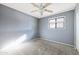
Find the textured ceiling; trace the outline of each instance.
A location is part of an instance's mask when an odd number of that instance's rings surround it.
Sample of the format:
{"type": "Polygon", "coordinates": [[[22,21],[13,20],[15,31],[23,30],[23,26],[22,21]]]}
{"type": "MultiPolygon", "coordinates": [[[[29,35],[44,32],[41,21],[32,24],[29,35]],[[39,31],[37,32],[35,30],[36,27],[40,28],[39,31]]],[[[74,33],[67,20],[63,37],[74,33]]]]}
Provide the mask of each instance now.
{"type": "MultiPolygon", "coordinates": [[[[20,11],[24,13],[26,13],[32,16],[39,18],[45,17],[51,15],[63,12],[67,11],[72,10],[75,8],[76,4],[74,3],[53,3],[47,7],[46,8],[46,9],[54,11],[50,13],[44,11],[42,16],[41,14],[40,16],[40,13],[38,12],[31,12],[31,11],[39,9],[35,7],[30,3],[4,3],[2,4],[12,8],[20,11]]],[[[39,6],[41,4],[39,3],[35,4],[39,6]]]]}

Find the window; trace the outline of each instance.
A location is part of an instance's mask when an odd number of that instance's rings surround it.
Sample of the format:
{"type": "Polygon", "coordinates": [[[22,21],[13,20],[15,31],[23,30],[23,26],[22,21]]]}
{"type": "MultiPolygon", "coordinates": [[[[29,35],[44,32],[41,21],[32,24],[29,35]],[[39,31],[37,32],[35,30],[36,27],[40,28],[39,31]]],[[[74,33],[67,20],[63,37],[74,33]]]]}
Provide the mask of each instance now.
{"type": "Polygon", "coordinates": [[[53,19],[49,21],[50,25],[49,23],[50,28],[55,28],[55,19],[53,19]]]}
{"type": "Polygon", "coordinates": [[[49,21],[49,27],[52,28],[63,28],[64,26],[64,17],[60,17],[56,18],[50,18],[49,21]]]}
{"type": "Polygon", "coordinates": [[[57,19],[57,28],[63,28],[63,27],[64,23],[63,25],[64,21],[64,17],[61,17],[57,19]]]}

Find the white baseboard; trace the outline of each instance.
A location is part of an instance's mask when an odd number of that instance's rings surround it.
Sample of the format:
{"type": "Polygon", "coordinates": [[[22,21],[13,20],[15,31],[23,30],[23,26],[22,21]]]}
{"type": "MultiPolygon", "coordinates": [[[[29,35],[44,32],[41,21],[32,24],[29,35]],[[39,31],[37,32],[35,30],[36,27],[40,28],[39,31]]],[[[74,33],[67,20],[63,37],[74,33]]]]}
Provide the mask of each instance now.
{"type": "Polygon", "coordinates": [[[70,46],[75,48],[74,45],[72,45],[64,43],[51,40],[45,39],[47,38],[39,38],[42,39],[53,42],[65,45],[70,46]]]}

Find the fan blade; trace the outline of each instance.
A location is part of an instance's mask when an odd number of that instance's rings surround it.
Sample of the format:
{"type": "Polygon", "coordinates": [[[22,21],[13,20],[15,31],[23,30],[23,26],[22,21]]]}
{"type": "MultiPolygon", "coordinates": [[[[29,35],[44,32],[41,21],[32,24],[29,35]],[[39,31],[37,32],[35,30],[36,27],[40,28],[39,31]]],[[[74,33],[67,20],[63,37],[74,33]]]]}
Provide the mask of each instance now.
{"type": "Polygon", "coordinates": [[[43,12],[41,10],[41,15],[43,15],[43,12]]]}
{"type": "Polygon", "coordinates": [[[35,12],[39,10],[34,10],[30,12],[35,12]]]}
{"type": "Polygon", "coordinates": [[[40,8],[39,6],[34,3],[30,3],[35,7],[40,8]]]}
{"type": "Polygon", "coordinates": [[[45,9],[45,11],[50,12],[50,13],[54,11],[45,9]]]}
{"type": "Polygon", "coordinates": [[[43,8],[49,7],[48,6],[52,3],[46,3],[44,7],[43,5],[43,8]]]}

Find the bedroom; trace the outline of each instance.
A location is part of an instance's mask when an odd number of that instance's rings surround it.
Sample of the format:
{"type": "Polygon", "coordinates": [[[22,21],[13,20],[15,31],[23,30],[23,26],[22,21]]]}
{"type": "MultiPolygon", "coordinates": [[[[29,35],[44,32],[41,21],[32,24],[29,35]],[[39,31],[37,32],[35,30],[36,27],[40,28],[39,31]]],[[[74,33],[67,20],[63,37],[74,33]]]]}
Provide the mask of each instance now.
{"type": "Polygon", "coordinates": [[[78,18],[79,14],[78,15],[79,11],[79,4],[77,3],[35,3],[37,4],[33,3],[3,3],[1,4],[0,5],[0,52],[1,56],[3,54],[14,54],[14,55],[16,54],[21,55],[19,54],[24,55],[74,55],[79,54],[78,49],[79,51],[79,46],[78,42],[79,42],[78,38],[79,38],[78,34],[79,34],[78,30],[79,30],[78,26],[79,26],[78,22],[79,16],[78,18]]]}

